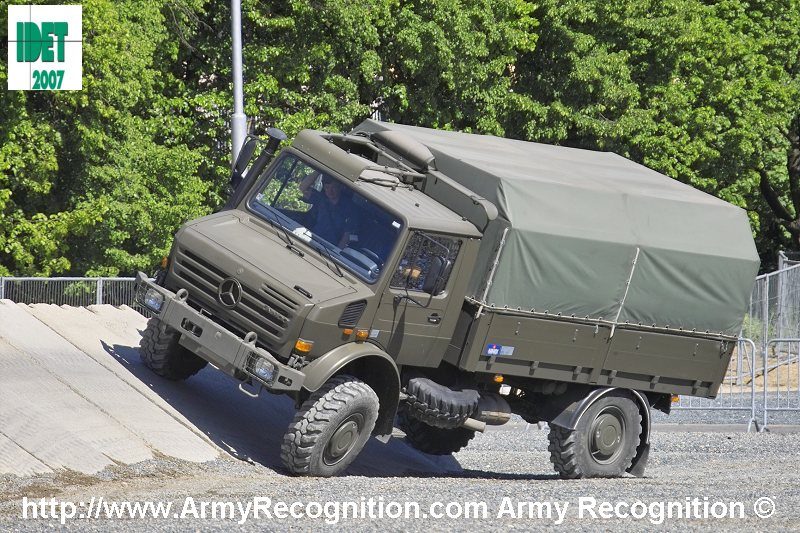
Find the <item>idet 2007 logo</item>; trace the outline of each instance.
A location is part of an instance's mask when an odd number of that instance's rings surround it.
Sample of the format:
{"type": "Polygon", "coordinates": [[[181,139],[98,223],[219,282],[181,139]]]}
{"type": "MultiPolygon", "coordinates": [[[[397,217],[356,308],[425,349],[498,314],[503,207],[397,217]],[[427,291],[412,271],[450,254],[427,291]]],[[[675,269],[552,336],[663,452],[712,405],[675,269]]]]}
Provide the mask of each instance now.
{"type": "Polygon", "coordinates": [[[8,90],[82,90],[82,5],[10,5],[8,9],[8,90]]]}

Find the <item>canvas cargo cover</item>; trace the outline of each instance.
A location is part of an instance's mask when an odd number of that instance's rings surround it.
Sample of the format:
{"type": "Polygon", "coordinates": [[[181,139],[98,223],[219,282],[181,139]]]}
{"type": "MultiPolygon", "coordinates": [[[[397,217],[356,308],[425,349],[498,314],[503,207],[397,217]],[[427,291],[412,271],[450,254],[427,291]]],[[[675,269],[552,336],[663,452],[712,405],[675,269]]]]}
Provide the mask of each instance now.
{"type": "Polygon", "coordinates": [[[427,129],[368,120],[355,129],[363,131],[400,130],[428,147],[436,157],[436,169],[497,205],[499,217],[486,228],[480,258],[484,266],[477,269],[470,284],[471,297],[491,305],[623,325],[628,324],[730,335],[738,335],[760,262],[745,211],[616,154],[540,144],[495,137],[427,129]],[[491,284],[485,293],[487,274],[504,229],[506,237],[491,284]]]}

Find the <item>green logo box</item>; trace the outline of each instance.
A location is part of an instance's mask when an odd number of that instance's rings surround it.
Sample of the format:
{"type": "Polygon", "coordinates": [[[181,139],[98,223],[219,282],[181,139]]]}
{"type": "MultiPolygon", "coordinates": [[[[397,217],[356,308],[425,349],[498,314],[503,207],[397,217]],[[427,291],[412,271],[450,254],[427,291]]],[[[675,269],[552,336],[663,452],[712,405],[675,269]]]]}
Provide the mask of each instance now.
{"type": "Polygon", "coordinates": [[[82,90],[82,5],[9,5],[8,10],[8,90],[82,90]]]}

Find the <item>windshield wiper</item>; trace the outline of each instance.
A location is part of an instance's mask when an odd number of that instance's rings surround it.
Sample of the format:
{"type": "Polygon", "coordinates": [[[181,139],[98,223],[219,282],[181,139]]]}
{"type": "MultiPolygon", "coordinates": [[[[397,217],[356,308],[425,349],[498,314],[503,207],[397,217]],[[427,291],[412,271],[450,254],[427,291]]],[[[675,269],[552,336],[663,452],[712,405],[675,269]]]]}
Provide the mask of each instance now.
{"type": "Polygon", "coordinates": [[[321,254],[329,260],[325,262],[328,263],[332,271],[335,266],[335,271],[340,277],[344,277],[344,276],[338,264],[334,260],[329,250],[326,245],[320,242],[320,246],[311,246],[321,254]],[[333,267],[330,266],[332,263],[333,267]]]}
{"type": "Polygon", "coordinates": [[[281,230],[282,234],[281,237],[286,244],[287,248],[302,257],[304,256],[304,252],[294,244],[287,229],[279,222],[276,214],[272,212],[269,208],[263,209],[267,214],[267,220],[275,227],[281,230]]]}

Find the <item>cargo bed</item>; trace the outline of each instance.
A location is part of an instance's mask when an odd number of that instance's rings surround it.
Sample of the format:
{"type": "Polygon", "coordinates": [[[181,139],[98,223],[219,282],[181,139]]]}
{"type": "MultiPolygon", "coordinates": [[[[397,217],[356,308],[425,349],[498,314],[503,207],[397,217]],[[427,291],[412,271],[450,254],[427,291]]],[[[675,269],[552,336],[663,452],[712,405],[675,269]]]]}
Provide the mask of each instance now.
{"type": "Polygon", "coordinates": [[[714,398],[725,375],[735,338],[623,326],[612,327],[604,324],[592,324],[569,318],[539,316],[514,310],[486,308],[467,301],[444,360],[466,371],[494,373],[510,376],[628,388],[652,392],[689,395],[714,398]]]}

